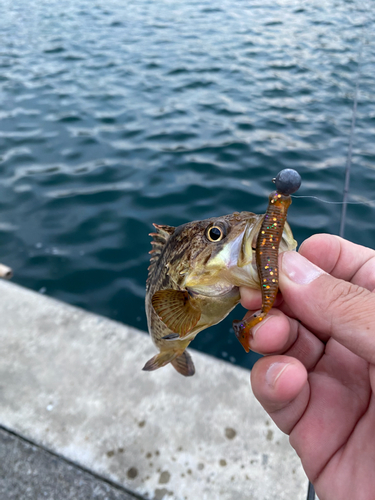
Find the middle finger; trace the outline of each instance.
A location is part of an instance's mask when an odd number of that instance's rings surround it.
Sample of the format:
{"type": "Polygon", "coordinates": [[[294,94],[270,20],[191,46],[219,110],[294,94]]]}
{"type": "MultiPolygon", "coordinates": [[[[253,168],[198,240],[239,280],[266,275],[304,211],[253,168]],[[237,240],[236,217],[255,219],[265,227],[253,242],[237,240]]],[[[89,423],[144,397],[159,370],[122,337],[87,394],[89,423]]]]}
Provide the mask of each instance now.
{"type": "MultiPolygon", "coordinates": [[[[285,315],[283,312],[277,309],[272,309],[266,318],[260,323],[253,328],[250,344],[250,348],[254,351],[264,355],[277,354],[285,354],[293,357],[297,359],[304,365],[307,370],[311,370],[317,363],[323,354],[326,345],[320,340],[298,321],[285,315]]],[[[248,312],[245,317],[251,316],[254,312],[248,312]]]]}

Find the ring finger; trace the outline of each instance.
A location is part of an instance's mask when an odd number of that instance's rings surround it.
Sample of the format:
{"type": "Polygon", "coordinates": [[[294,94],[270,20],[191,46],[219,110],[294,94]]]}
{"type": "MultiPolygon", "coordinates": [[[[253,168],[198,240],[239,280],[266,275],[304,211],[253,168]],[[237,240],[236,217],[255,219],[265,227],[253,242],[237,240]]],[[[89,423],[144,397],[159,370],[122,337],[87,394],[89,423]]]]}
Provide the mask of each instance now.
{"type": "MultiPolygon", "coordinates": [[[[265,319],[252,330],[252,338],[250,342],[250,348],[254,351],[264,355],[279,354],[284,354],[296,358],[304,365],[307,370],[311,370],[317,363],[323,354],[326,345],[321,341],[298,321],[289,317],[279,310],[273,309],[265,319]]],[[[254,313],[249,311],[245,317],[252,315],[254,313]]]]}

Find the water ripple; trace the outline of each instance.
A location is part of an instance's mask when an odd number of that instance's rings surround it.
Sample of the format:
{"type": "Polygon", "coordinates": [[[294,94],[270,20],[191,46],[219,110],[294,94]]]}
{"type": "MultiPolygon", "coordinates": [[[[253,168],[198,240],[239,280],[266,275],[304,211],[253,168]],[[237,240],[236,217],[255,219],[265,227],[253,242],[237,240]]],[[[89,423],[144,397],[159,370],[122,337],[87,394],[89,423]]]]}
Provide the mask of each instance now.
{"type": "MultiPolygon", "coordinates": [[[[353,154],[352,198],[371,201],[375,180],[374,15],[359,4],[337,0],[313,0],[301,6],[283,0],[246,2],[223,0],[220,5],[191,1],[162,4],[145,0],[133,3],[108,0],[104,6],[87,1],[62,3],[55,0],[33,3],[32,15],[27,0],[4,0],[1,19],[0,76],[0,244],[1,260],[14,267],[16,282],[141,328],[146,328],[143,305],[151,222],[178,225],[186,221],[239,210],[264,211],[273,176],[283,167],[299,168],[303,178],[301,195],[314,195],[331,202],[341,198],[359,50],[363,40],[357,124],[353,154]]],[[[318,231],[337,233],[341,207],[306,198],[293,200],[289,219],[299,241],[318,231]]],[[[215,355],[236,358],[238,363],[248,367],[252,362],[233,341],[229,321],[197,339],[194,345],[215,355]]],[[[347,236],[359,243],[373,246],[373,206],[354,206],[348,208],[347,236]]]]}
{"type": "Polygon", "coordinates": [[[73,197],[83,195],[94,195],[110,191],[122,191],[120,192],[129,191],[137,191],[142,188],[142,183],[122,182],[117,183],[110,183],[100,184],[96,186],[71,188],[64,190],[56,190],[50,191],[45,193],[46,196],[52,198],[62,198],[73,197]]]}

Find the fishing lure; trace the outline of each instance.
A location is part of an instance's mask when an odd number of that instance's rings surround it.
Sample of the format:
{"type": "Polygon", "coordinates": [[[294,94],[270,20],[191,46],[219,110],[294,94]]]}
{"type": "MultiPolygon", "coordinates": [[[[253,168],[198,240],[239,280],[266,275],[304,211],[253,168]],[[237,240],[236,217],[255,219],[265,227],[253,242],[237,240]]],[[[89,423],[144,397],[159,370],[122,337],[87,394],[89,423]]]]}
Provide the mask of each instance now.
{"type": "Polygon", "coordinates": [[[269,204],[262,223],[257,240],[256,247],[256,260],[259,277],[262,296],[262,307],[260,312],[256,313],[248,320],[237,320],[233,321],[233,328],[238,339],[247,353],[250,349],[251,329],[265,318],[272,307],[276,298],[278,291],[278,261],[279,247],[287,216],[288,209],[292,201],[290,195],[297,191],[301,184],[301,177],[298,172],[292,169],[283,169],[276,177],[273,181],[276,187],[276,191],[272,192],[269,197],[269,204]]]}

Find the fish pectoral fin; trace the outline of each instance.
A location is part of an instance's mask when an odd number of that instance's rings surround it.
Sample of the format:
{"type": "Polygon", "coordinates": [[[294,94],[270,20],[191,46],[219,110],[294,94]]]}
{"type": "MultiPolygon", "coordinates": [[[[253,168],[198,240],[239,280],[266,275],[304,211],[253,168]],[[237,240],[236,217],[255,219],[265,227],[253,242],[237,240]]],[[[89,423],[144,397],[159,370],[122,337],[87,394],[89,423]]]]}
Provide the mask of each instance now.
{"type": "Polygon", "coordinates": [[[147,362],[142,369],[144,371],[153,371],[158,369],[166,365],[171,362],[176,358],[177,354],[175,351],[162,351],[156,355],[149,360],[147,362]]]}
{"type": "Polygon", "coordinates": [[[152,306],[159,317],[168,328],[179,335],[181,339],[196,326],[201,316],[201,311],[196,302],[196,299],[192,298],[187,291],[181,291],[170,289],[165,290],[161,290],[155,293],[152,298],[152,306]]]}
{"type": "Polygon", "coordinates": [[[184,351],[181,355],[172,360],[171,363],[176,370],[181,374],[184,376],[193,376],[195,373],[195,368],[194,364],[190,355],[187,351],[184,351]]]}

